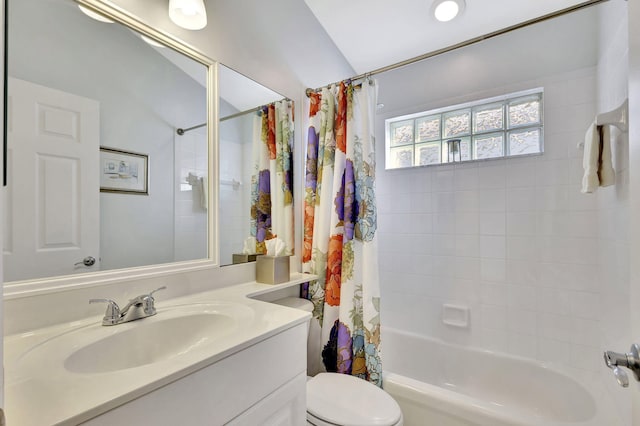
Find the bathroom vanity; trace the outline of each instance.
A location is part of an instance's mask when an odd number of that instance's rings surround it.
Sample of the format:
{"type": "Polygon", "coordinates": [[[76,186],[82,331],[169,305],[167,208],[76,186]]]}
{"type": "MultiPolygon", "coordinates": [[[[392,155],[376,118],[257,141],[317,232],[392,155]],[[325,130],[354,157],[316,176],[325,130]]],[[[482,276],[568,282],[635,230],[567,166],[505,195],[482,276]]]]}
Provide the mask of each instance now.
{"type": "Polygon", "coordinates": [[[65,424],[109,425],[114,424],[183,424],[290,425],[303,424],[305,419],[306,349],[306,325],[310,314],[255,299],[270,300],[270,295],[289,290],[295,292],[299,284],[309,280],[310,275],[294,274],[289,282],[275,286],[251,282],[157,302],[157,315],[113,326],[102,326],[102,317],[93,317],[5,337],[6,411],[8,424],[24,425],[65,424]]]}

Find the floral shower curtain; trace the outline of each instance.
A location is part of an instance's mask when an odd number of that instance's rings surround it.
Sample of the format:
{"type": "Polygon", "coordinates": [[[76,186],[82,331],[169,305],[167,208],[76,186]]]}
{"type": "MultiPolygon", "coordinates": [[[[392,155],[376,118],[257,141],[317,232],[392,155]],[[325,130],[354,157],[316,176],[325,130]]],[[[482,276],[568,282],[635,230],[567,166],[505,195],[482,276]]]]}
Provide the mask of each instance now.
{"type": "Polygon", "coordinates": [[[304,213],[303,271],[319,275],[319,280],[309,284],[308,297],[314,304],[311,337],[318,336],[322,343],[321,360],[317,360],[317,369],[354,375],[381,386],[379,296],[376,228],[377,224],[374,186],[375,178],[375,156],[374,123],[377,87],[373,80],[366,80],[360,88],[350,83],[341,83],[338,87],[324,88],[321,93],[310,94],[310,125],[308,134],[304,213]]]}
{"type": "Polygon", "coordinates": [[[264,106],[254,118],[253,135],[253,171],[251,181],[251,206],[250,235],[256,238],[256,253],[262,254],[266,253],[265,241],[272,238],[277,237],[286,243],[286,255],[293,254],[294,244],[294,238],[292,176],[292,151],[294,131],[293,101],[284,100],[264,106]]]}

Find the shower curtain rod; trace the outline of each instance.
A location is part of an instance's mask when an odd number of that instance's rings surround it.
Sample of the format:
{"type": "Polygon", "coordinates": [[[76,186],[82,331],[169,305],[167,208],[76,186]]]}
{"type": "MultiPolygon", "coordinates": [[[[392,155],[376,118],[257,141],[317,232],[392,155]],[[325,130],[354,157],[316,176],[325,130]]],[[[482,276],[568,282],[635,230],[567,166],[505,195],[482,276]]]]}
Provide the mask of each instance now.
{"type": "MultiPolygon", "coordinates": [[[[233,114],[223,118],[219,119],[219,123],[220,122],[241,116],[249,113],[254,112],[262,108],[263,107],[257,107],[252,109],[236,113],[233,114]]],[[[207,123],[206,122],[201,124],[187,128],[186,129],[180,128],[176,129],[176,133],[179,135],[183,135],[187,132],[199,128],[203,127],[207,125],[207,123]]]]}
{"type": "Polygon", "coordinates": [[[589,0],[543,16],[529,20],[492,32],[440,49],[436,50],[396,63],[379,68],[372,71],[314,89],[308,87],[305,92],[307,97],[314,93],[321,91],[324,87],[329,87],[335,84],[338,84],[343,81],[352,81],[359,80],[416,63],[429,58],[433,57],[486,40],[518,30],[534,24],[542,22],[574,12],[602,3],[610,1],[608,0],[589,0]]]}
{"type": "MultiPolygon", "coordinates": [[[[235,118],[247,114],[258,111],[271,104],[267,104],[261,106],[255,107],[251,109],[232,114],[228,116],[219,119],[218,121],[221,122],[235,118]]],[[[176,133],[179,135],[182,135],[188,131],[203,127],[207,125],[207,123],[204,123],[191,127],[185,129],[181,128],[176,129],[176,133]]],[[[290,98],[284,98],[283,101],[290,101],[290,98]]]]}

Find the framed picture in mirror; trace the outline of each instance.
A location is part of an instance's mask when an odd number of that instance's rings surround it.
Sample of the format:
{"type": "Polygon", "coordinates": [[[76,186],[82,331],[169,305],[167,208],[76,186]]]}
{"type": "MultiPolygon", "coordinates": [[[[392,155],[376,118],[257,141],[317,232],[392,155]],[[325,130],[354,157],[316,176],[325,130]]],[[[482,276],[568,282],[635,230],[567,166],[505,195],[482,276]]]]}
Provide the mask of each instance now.
{"type": "Polygon", "coordinates": [[[148,195],[148,155],[109,148],[104,147],[100,147],[100,191],[105,192],[128,193],[142,195],[148,195]]]}

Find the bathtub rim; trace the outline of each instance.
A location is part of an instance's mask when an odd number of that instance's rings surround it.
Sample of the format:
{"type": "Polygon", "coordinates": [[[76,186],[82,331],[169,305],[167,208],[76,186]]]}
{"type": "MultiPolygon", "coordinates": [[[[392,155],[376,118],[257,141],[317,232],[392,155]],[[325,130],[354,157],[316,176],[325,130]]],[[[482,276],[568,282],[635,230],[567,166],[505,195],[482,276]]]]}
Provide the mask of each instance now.
{"type": "Polygon", "coordinates": [[[423,382],[392,372],[383,372],[383,382],[386,390],[402,407],[404,399],[421,405],[440,414],[444,414],[454,418],[463,420],[467,422],[479,422],[477,426],[532,426],[520,421],[515,412],[506,412],[489,408],[485,401],[480,401],[476,398],[434,385],[423,382]],[[415,396],[428,394],[426,400],[415,396]],[[485,419],[479,419],[479,415],[485,419]],[[496,421],[501,422],[497,425],[496,421]]]}
{"type": "MultiPolygon", "coordinates": [[[[576,369],[566,369],[551,362],[547,362],[494,350],[473,346],[467,346],[456,343],[447,342],[440,338],[425,335],[388,326],[381,326],[381,333],[383,366],[383,387],[386,391],[387,380],[391,382],[393,387],[398,387],[398,381],[402,382],[415,392],[421,392],[424,386],[432,389],[431,396],[436,393],[440,396],[443,394],[450,397],[446,402],[443,398],[439,398],[440,404],[430,407],[441,411],[445,402],[448,406],[454,401],[468,404],[481,408],[483,413],[500,421],[504,421],[506,425],[530,426],[537,425],[551,426],[560,425],[564,426],[579,425],[599,426],[606,424],[613,426],[612,419],[616,421],[615,425],[623,425],[622,421],[614,408],[612,397],[608,392],[600,372],[593,372],[576,369]],[[592,417],[581,422],[574,422],[546,420],[538,418],[533,422],[521,422],[517,417],[517,410],[509,408],[499,409],[491,407],[489,402],[433,384],[420,381],[396,372],[388,370],[384,363],[385,337],[389,332],[398,334],[404,338],[410,338],[430,341],[440,345],[466,351],[475,352],[498,358],[505,358],[535,366],[554,374],[562,376],[578,384],[591,398],[594,404],[594,413],[592,417]],[[477,406],[479,401],[483,407],[477,406]]],[[[474,416],[461,417],[468,421],[475,421],[474,416]]],[[[453,415],[459,415],[458,411],[454,412],[444,411],[453,415]]]]}

